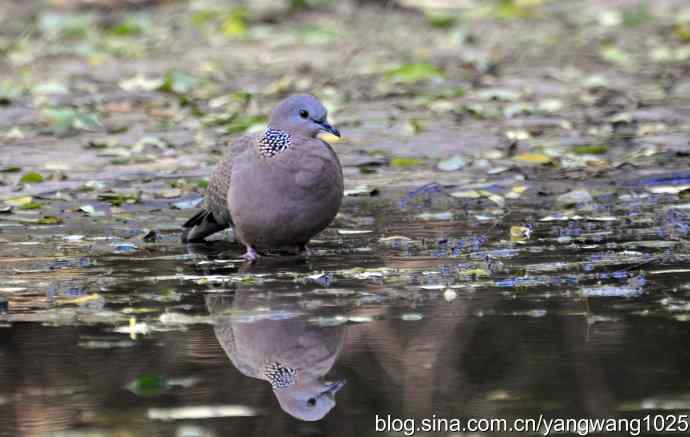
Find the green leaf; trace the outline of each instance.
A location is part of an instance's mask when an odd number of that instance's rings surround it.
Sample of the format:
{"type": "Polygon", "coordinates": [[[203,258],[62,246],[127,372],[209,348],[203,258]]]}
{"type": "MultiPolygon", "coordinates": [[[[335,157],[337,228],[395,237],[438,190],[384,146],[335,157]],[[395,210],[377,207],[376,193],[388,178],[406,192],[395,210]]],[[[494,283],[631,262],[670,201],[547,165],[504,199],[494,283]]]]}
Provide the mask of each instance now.
{"type": "Polygon", "coordinates": [[[207,189],[209,184],[209,180],[207,179],[201,179],[197,181],[197,186],[200,188],[207,189]]]}
{"type": "Polygon", "coordinates": [[[117,36],[134,36],[143,34],[152,24],[148,18],[140,16],[127,16],[110,29],[110,33],[117,36]]]}
{"type": "Polygon", "coordinates": [[[332,0],[289,0],[289,10],[293,12],[319,7],[328,6],[332,4],[332,0]]]}
{"type": "Polygon", "coordinates": [[[100,149],[105,149],[111,147],[115,147],[119,145],[119,143],[116,139],[110,138],[102,138],[100,139],[92,139],[88,141],[85,147],[87,148],[100,149]]]}
{"type": "Polygon", "coordinates": [[[394,167],[405,168],[409,167],[418,166],[424,163],[424,161],[417,158],[401,157],[399,158],[395,158],[391,160],[390,164],[394,167]]]}
{"type": "Polygon", "coordinates": [[[222,31],[226,36],[235,37],[244,36],[248,32],[247,17],[247,10],[244,8],[234,8],[223,22],[222,27],[222,31]]]}
{"type": "Polygon", "coordinates": [[[184,72],[176,70],[172,70],[167,72],[162,83],[158,89],[160,91],[177,94],[186,94],[194,89],[198,82],[196,78],[184,72]]]}
{"type": "Polygon", "coordinates": [[[27,210],[38,209],[42,208],[42,204],[38,202],[33,201],[29,201],[29,202],[21,204],[19,207],[21,208],[19,209],[27,210]]]}
{"type": "Polygon", "coordinates": [[[505,20],[510,20],[524,18],[532,18],[538,15],[538,7],[543,4],[545,0],[532,0],[528,1],[520,0],[500,0],[495,10],[495,15],[499,18],[505,20]]]}
{"type": "Polygon", "coordinates": [[[191,22],[196,26],[201,27],[213,22],[218,15],[218,11],[214,10],[204,9],[206,10],[199,10],[193,13],[190,17],[191,22]]]}
{"type": "Polygon", "coordinates": [[[109,202],[112,206],[120,206],[126,203],[132,204],[140,202],[141,195],[141,191],[134,193],[102,193],[98,194],[98,199],[109,202]]]}
{"type": "Polygon", "coordinates": [[[37,223],[43,225],[50,225],[61,224],[62,222],[62,218],[55,216],[45,216],[41,218],[40,218],[37,223]]]}
{"type": "Polygon", "coordinates": [[[653,18],[646,4],[641,0],[636,6],[624,9],[623,12],[623,24],[628,27],[636,27],[641,25],[649,21],[653,18]]]}
{"type": "Polygon", "coordinates": [[[453,27],[457,21],[457,17],[450,15],[432,14],[427,16],[427,18],[432,27],[446,29],[453,27]]]}
{"type": "Polygon", "coordinates": [[[443,77],[443,75],[439,68],[429,63],[411,63],[392,69],[387,72],[385,77],[389,80],[394,82],[409,83],[415,83],[435,79],[439,79],[443,77]]]}
{"type": "Polygon", "coordinates": [[[574,147],[573,152],[576,154],[603,154],[607,153],[609,149],[609,145],[585,145],[583,146],[578,146],[574,147]]]}
{"type": "Polygon", "coordinates": [[[633,61],[629,53],[617,47],[613,46],[603,46],[600,51],[600,56],[605,60],[611,63],[616,64],[623,66],[630,65],[633,61]]]}
{"type": "Polygon", "coordinates": [[[155,396],[169,389],[170,386],[166,378],[160,375],[144,375],[127,385],[127,388],[136,395],[144,397],[155,396]]]}
{"type": "Polygon", "coordinates": [[[675,28],[674,33],[677,38],[684,42],[690,42],[690,22],[683,23],[678,23],[675,28]]]}
{"type": "Polygon", "coordinates": [[[257,126],[262,126],[266,123],[267,119],[265,116],[259,115],[236,115],[226,124],[226,129],[229,134],[233,134],[244,133],[257,126]]]}
{"type": "Polygon", "coordinates": [[[257,283],[256,278],[250,275],[247,275],[241,278],[241,283],[245,285],[253,285],[257,283]]]}
{"type": "Polygon", "coordinates": [[[3,167],[0,167],[0,173],[16,173],[20,171],[21,171],[21,167],[14,165],[11,164],[3,167]]]}
{"type": "Polygon", "coordinates": [[[88,130],[96,127],[100,124],[96,114],[80,112],[70,108],[50,108],[43,111],[43,117],[48,124],[50,131],[57,136],[63,136],[74,130],[88,130]]]}
{"type": "Polygon", "coordinates": [[[40,174],[36,172],[28,172],[21,177],[20,182],[21,183],[29,184],[34,183],[40,183],[44,181],[44,177],[40,174]]]}

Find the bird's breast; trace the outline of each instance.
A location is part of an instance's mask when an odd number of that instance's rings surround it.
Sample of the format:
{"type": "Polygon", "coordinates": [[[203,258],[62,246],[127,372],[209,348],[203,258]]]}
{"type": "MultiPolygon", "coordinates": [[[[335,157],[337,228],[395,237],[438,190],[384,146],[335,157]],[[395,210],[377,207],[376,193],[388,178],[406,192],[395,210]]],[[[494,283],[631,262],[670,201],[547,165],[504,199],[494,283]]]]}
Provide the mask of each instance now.
{"type": "Polygon", "coordinates": [[[320,156],[307,155],[298,160],[272,158],[258,159],[252,164],[238,165],[233,169],[232,183],[228,192],[228,205],[234,221],[237,235],[244,243],[262,247],[275,247],[306,243],[311,237],[325,228],[336,215],[342,200],[342,173],[339,165],[320,156]]]}

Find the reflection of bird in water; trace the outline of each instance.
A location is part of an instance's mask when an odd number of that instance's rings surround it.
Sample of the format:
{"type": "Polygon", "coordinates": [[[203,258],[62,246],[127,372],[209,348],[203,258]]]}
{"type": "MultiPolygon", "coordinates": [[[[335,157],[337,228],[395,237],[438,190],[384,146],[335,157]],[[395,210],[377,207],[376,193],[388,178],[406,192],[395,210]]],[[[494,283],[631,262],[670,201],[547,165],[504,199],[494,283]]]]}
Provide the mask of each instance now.
{"type": "Polygon", "coordinates": [[[314,421],[323,418],[335,405],[335,393],[346,384],[344,380],[328,382],[323,378],[333,366],[343,341],[343,332],[341,327],[320,327],[298,319],[244,321],[232,316],[229,311],[223,315],[226,310],[248,310],[256,307],[251,302],[251,294],[238,291],[234,300],[226,297],[210,296],[206,298],[210,314],[216,316],[214,331],[220,344],[236,368],[248,376],[264,380],[270,383],[282,409],[289,414],[301,420],[314,421]]]}

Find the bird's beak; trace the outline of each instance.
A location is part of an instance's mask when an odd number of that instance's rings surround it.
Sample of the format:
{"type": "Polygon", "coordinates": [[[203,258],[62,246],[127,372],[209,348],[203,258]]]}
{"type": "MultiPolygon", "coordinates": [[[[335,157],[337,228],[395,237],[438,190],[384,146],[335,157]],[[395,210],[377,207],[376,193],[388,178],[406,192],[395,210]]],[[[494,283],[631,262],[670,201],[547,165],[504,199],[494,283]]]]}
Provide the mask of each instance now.
{"type": "Polygon", "coordinates": [[[322,391],[321,395],[325,395],[334,398],[336,393],[346,384],[346,380],[345,379],[341,379],[327,384],[327,388],[323,393],[322,391]]]}
{"type": "Polygon", "coordinates": [[[330,144],[336,143],[340,140],[341,136],[340,132],[336,128],[331,126],[328,122],[324,121],[318,124],[322,127],[316,137],[330,144]]]}
{"type": "Polygon", "coordinates": [[[325,122],[320,123],[322,127],[323,131],[334,135],[338,137],[342,137],[339,131],[334,127],[327,122],[323,121],[325,122]]]}

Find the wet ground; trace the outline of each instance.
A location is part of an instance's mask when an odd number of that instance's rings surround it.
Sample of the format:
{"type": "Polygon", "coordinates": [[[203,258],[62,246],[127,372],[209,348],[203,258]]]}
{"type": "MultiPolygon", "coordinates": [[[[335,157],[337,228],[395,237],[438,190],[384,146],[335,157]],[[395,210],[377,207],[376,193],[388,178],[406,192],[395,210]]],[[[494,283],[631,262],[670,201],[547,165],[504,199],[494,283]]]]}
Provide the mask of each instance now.
{"type": "Polygon", "coordinates": [[[0,418],[0,435],[136,436],[375,435],[376,414],[398,417],[643,417],[648,414],[687,414],[690,409],[688,326],[690,319],[690,167],[690,9],[683,1],[457,2],[458,9],[410,9],[341,3],[302,9],[240,9],[213,2],[170,3],[138,9],[85,9],[15,1],[0,12],[0,418]],[[267,110],[284,95],[307,90],[323,97],[346,140],[336,146],[344,166],[347,195],[336,222],[314,240],[312,257],[272,256],[248,266],[228,232],[207,244],[181,245],[179,226],[196,211],[210,171],[229,139],[262,127],[267,110]],[[268,368],[295,384],[287,393],[253,377],[268,368]]]}

